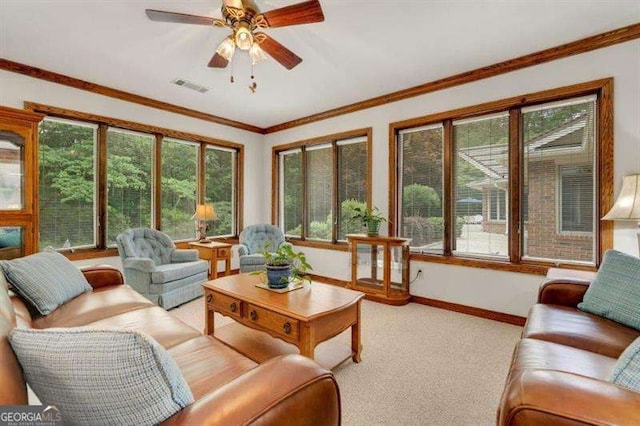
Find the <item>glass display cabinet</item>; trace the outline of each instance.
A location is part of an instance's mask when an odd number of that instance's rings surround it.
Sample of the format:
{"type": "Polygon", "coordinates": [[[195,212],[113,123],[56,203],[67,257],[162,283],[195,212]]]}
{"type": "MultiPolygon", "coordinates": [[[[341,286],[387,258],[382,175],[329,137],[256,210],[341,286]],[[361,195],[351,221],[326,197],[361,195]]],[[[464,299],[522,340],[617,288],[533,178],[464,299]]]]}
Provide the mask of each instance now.
{"type": "Polygon", "coordinates": [[[410,239],[390,237],[370,237],[358,234],[351,234],[346,236],[350,246],[352,271],[350,288],[364,292],[368,299],[384,303],[396,305],[403,305],[408,303],[410,298],[409,285],[409,245],[410,239]]]}
{"type": "Polygon", "coordinates": [[[37,149],[38,125],[44,116],[36,113],[7,107],[0,107],[0,260],[11,259],[34,253],[38,250],[37,237],[37,224],[38,210],[36,194],[37,190],[37,160],[36,155],[37,149]]]}

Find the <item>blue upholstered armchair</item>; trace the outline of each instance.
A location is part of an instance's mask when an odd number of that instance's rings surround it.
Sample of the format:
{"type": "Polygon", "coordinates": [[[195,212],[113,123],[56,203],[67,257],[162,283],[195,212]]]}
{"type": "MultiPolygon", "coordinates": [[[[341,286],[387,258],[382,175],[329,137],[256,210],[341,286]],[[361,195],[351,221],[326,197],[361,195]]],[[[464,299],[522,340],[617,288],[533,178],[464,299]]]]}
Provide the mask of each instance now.
{"type": "Polygon", "coordinates": [[[197,250],[178,250],[172,240],[165,234],[156,230],[145,228],[136,228],[127,230],[116,237],[117,246],[123,265],[124,274],[128,285],[153,302],[167,309],[171,308],[196,298],[203,294],[202,284],[207,281],[208,271],[208,261],[199,260],[197,250]]]}
{"type": "Polygon", "coordinates": [[[251,272],[265,269],[265,258],[259,253],[265,250],[265,245],[269,242],[269,250],[274,251],[282,244],[286,244],[283,232],[277,226],[266,224],[259,224],[246,227],[240,234],[238,251],[240,263],[240,272],[251,272]]]}

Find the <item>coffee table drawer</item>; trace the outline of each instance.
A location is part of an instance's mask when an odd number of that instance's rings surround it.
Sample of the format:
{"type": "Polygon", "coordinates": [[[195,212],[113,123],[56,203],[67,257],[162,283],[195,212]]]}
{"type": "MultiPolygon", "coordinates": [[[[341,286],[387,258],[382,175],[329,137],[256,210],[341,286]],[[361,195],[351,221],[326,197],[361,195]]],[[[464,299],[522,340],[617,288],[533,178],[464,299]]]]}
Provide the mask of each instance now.
{"type": "Polygon", "coordinates": [[[288,340],[298,341],[299,337],[299,324],[298,320],[290,318],[272,311],[248,303],[246,313],[246,319],[252,323],[276,333],[284,337],[288,340]]]}
{"type": "Polygon", "coordinates": [[[234,317],[241,318],[244,306],[244,302],[238,299],[219,293],[214,292],[207,294],[207,304],[213,307],[213,309],[227,315],[234,317]],[[210,301],[209,297],[210,294],[212,296],[210,301]]]}

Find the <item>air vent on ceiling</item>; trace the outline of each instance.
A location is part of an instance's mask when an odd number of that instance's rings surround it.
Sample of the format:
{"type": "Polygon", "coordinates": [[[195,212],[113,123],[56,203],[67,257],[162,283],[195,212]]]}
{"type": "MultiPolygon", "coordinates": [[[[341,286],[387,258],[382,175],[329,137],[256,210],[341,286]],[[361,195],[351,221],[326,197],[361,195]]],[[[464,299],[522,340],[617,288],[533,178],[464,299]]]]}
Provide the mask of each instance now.
{"type": "Polygon", "coordinates": [[[184,79],[178,79],[180,78],[172,80],[173,84],[186,88],[196,91],[200,93],[206,93],[209,89],[209,88],[202,86],[184,79]]]}

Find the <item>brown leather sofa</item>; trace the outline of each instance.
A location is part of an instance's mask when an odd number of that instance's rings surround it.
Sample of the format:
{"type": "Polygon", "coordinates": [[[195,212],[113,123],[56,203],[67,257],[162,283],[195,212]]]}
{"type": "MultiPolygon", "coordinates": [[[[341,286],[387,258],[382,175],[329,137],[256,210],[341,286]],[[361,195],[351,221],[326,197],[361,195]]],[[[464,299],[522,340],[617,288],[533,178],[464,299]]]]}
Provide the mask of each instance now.
{"type": "Polygon", "coordinates": [[[183,424],[190,425],[238,425],[242,424],[279,425],[296,424],[335,425],[340,423],[341,415],[339,390],[332,373],[320,367],[309,359],[298,355],[280,357],[259,365],[211,337],[207,336],[183,323],[161,308],[156,306],[124,284],[122,276],[117,269],[109,267],[94,267],[83,271],[94,290],[72,300],[46,316],[34,315],[20,298],[8,291],[6,282],[0,273],[0,405],[23,405],[28,403],[27,392],[21,369],[6,337],[14,326],[38,328],[86,326],[94,327],[116,327],[139,330],[153,337],[168,350],[179,366],[194,395],[195,402],[166,421],[167,425],[183,424]]]}
{"type": "Polygon", "coordinates": [[[498,412],[497,421],[498,425],[640,425],[640,393],[613,384],[608,379],[617,359],[625,348],[640,335],[640,331],[630,328],[607,319],[580,311],[578,307],[590,282],[567,280],[554,280],[546,283],[540,289],[538,303],[531,308],[521,339],[515,349],[509,373],[498,412]]]}

